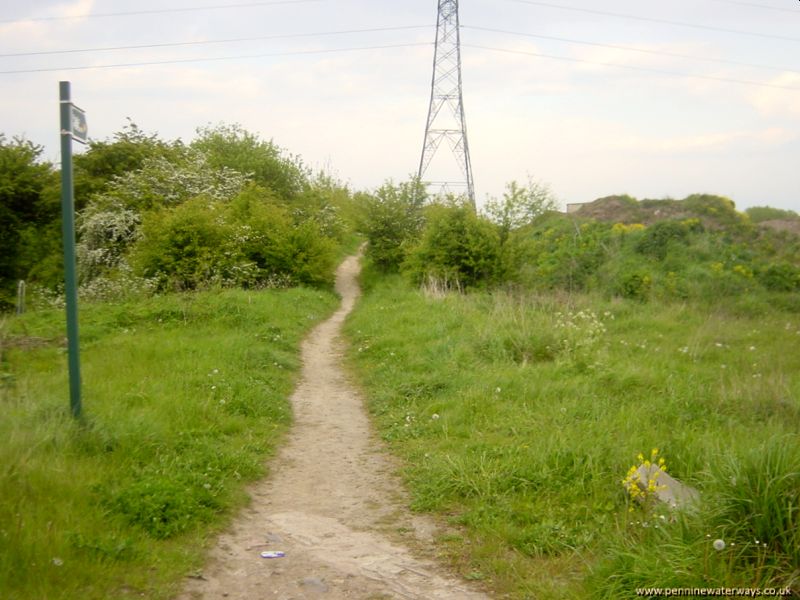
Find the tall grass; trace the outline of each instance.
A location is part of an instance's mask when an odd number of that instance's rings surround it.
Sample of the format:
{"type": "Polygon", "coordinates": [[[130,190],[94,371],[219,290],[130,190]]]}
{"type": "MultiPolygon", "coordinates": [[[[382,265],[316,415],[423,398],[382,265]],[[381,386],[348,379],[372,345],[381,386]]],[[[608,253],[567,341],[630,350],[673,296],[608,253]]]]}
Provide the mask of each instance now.
{"type": "Polygon", "coordinates": [[[299,341],[309,327],[331,311],[337,300],[328,292],[295,289],[259,292],[230,291],[147,299],[134,304],[84,306],[81,316],[85,418],[78,422],[69,417],[62,312],[39,312],[3,321],[0,373],[0,597],[13,600],[46,599],[168,598],[179,589],[181,578],[200,566],[205,543],[246,500],[243,484],[264,473],[264,463],[291,419],[287,400],[297,371],[299,341]]]}
{"type": "Polygon", "coordinates": [[[439,513],[465,532],[442,540],[466,576],[489,579],[497,590],[519,598],[635,597],[635,587],[746,584],[769,586],[787,585],[798,578],[797,526],[800,486],[800,354],[789,350],[800,345],[800,322],[795,314],[775,312],[757,317],[683,304],[644,303],[575,295],[451,294],[439,299],[408,288],[399,278],[377,279],[367,273],[370,290],[348,322],[353,366],[363,379],[381,434],[405,460],[404,474],[412,492],[414,509],[439,513]],[[639,453],[654,448],[666,457],[670,474],[701,491],[700,504],[687,513],[645,508],[629,502],[621,481],[639,453]],[[718,537],[727,541],[721,553],[710,546],[718,537]]]}

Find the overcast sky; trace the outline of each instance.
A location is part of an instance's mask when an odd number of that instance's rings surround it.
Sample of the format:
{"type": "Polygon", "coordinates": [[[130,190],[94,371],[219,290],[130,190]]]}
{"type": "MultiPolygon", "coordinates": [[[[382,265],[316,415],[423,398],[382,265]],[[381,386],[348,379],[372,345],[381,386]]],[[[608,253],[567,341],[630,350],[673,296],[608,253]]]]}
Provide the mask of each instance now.
{"type": "MultiPolygon", "coordinates": [[[[740,209],[761,204],[800,210],[800,4],[795,0],[673,0],[662,2],[635,0],[461,0],[464,102],[477,199],[501,195],[507,181],[533,179],[549,184],[562,203],[589,201],[609,194],[628,193],[638,198],[682,197],[699,191],[730,196],[740,209]],[[608,47],[631,46],[647,53],[608,47]]],[[[428,107],[437,6],[436,0],[313,0],[269,5],[263,0],[0,0],[0,133],[24,136],[45,146],[47,159],[58,161],[58,80],[71,80],[74,102],[87,111],[90,137],[104,140],[123,127],[128,116],[145,130],[169,139],[191,140],[197,127],[218,122],[237,123],[301,157],[312,167],[332,171],[355,189],[372,189],[387,179],[404,180],[418,168],[428,107]],[[21,56],[12,54],[263,37],[284,36],[251,41],[21,56]],[[252,56],[227,60],[64,71],[72,67],[252,56]],[[284,37],[288,34],[315,34],[381,28],[395,30],[284,37]],[[130,11],[163,11],[150,14],[99,16],[130,11]],[[226,9],[172,11],[214,6],[226,9]],[[39,69],[62,69],[42,72],[7,73],[39,69]]]]}

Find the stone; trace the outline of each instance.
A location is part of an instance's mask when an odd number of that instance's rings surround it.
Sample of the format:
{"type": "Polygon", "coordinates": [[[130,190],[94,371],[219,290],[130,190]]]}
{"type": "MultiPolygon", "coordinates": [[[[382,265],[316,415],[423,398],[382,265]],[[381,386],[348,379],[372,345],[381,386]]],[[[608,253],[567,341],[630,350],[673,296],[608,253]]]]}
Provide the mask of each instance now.
{"type": "Polygon", "coordinates": [[[322,579],[310,577],[302,579],[299,584],[305,588],[308,588],[321,593],[325,593],[328,592],[328,586],[322,579]]]}
{"type": "Polygon", "coordinates": [[[638,467],[637,471],[639,478],[639,486],[645,490],[652,474],[659,471],[656,481],[656,488],[655,496],[658,500],[667,504],[672,508],[685,508],[699,500],[699,493],[696,489],[684,484],[670,475],[666,472],[661,470],[658,465],[654,464],[647,466],[643,464],[638,467]]]}

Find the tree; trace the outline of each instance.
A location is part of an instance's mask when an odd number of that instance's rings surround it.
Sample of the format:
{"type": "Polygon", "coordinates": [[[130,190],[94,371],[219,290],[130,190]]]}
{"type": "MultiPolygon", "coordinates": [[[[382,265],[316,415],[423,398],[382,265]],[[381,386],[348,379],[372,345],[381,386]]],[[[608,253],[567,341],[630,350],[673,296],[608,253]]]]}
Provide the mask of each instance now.
{"type": "Polygon", "coordinates": [[[43,148],[23,138],[16,137],[9,141],[0,133],[0,308],[7,308],[12,304],[13,290],[18,279],[25,279],[33,266],[52,250],[52,236],[44,236],[40,234],[58,222],[59,210],[56,175],[51,164],[40,160],[43,148]]]}
{"type": "Polygon", "coordinates": [[[418,237],[424,223],[423,209],[427,196],[424,185],[416,178],[398,185],[387,182],[372,194],[358,197],[362,204],[363,214],[360,228],[367,238],[368,242],[367,254],[378,268],[384,271],[397,271],[404,259],[407,246],[418,237]]]}
{"type": "Polygon", "coordinates": [[[87,152],[74,156],[75,181],[75,201],[77,210],[82,209],[94,195],[101,193],[116,179],[141,169],[147,160],[161,159],[176,160],[185,147],[179,142],[169,143],[159,139],[156,134],[147,134],[135,123],[129,119],[128,125],[113,135],[113,140],[91,141],[87,152]]]}
{"type": "Polygon", "coordinates": [[[508,184],[501,200],[490,198],[483,209],[491,221],[498,225],[501,245],[505,243],[511,232],[532,223],[536,217],[558,209],[558,203],[548,186],[530,179],[527,186],[519,186],[515,180],[508,184]]]}
{"type": "Polygon", "coordinates": [[[283,150],[271,141],[261,140],[258,136],[247,131],[239,125],[229,125],[221,124],[214,127],[206,127],[197,129],[198,137],[192,142],[191,147],[203,153],[207,158],[209,165],[218,169],[228,168],[250,176],[254,181],[263,187],[269,188],[285,200],[291,200],[307,186],[308,173],[298,158],[291,156],[285,156],[283,150]]]}

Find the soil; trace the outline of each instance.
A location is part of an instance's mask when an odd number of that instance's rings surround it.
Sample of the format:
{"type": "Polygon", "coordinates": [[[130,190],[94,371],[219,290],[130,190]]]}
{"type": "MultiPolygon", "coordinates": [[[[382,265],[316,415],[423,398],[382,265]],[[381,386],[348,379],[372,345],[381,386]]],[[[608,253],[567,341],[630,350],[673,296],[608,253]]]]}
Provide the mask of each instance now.
{"type": "Polygon", "coordinates": [[[796,235],[800,235],[800,220],[790,220],[770,220],[759,223],[759,227],[772,229],[778,231],[790,232],[796,235]]]}
{"type": "Polygon", "coordinates": [[[375,436],[359,394],[342,368],[343,344],[339,337],[342,325],[358,296],[359,258],[354,256],[345,260],[338,270],[336,288],[343,298],[337,313],[314,329],[302,345],[303,368],[300,382],[291,399],[295,420],[287,441],[271,465],[272,475],[251,488],[252,503],[234,522],[230,530],[220,537],[203,572],[191,577],[179,599],[294,600],[315,598],[380,599],[484,599],[488,597],[468,583],[454,577],[433,561],[431,549],[437,525],[407,511],[407,497],[395,474],[396,467],[375,436]],[[286,555],[279,558],[261,558],[262,552],[281,551],[286,555]]]}

